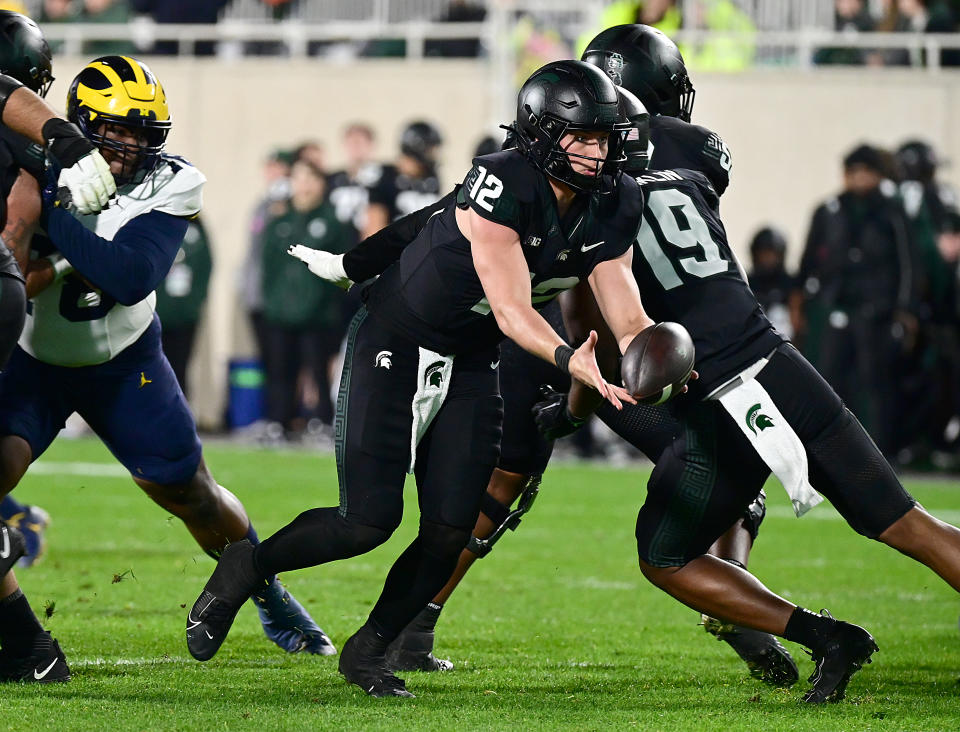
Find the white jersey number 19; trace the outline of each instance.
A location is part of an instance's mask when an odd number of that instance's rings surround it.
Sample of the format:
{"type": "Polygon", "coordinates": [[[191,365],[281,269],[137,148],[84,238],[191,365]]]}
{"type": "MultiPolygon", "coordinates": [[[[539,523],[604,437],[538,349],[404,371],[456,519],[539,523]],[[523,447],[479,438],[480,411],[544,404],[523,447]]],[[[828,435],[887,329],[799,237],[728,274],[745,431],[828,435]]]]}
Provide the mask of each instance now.
{"type": "Polygon", "coordinates": [[[644,215],[637,242],[639,247],[661,285],[667,290],[680,286],[683,282],[673,263],[664,251],[664,246],[669,245],[685,250],[700,248],[703,254],[703,260],[696,257],[699,252],[691,252],[691,256],[681,257],[676,261],[687,273],[699,278],[704,278],[727,271],[730,263],[722,257],[719,248],[712,238],[707,225],[689,196],[680,191],[672,189],[654,190],[648,194],[647,206],[657,223],[662,235],[662,240],[644,215]]]}

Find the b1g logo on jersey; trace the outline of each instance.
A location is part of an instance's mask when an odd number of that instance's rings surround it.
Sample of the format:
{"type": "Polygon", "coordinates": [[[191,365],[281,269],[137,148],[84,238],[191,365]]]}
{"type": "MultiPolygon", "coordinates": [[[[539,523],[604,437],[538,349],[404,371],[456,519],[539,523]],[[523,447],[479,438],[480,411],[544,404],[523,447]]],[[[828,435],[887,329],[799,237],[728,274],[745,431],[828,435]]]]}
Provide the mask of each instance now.
{"type": "Polygon", "coordinates": [[[501,195],[503,191],[503,183],[495,174],[489,173],[484,166],[476,166],[471,172],[465,182],[469,197],[475,201],[481,208],[489,212],[493,212],[495,202],[501,195]]]}

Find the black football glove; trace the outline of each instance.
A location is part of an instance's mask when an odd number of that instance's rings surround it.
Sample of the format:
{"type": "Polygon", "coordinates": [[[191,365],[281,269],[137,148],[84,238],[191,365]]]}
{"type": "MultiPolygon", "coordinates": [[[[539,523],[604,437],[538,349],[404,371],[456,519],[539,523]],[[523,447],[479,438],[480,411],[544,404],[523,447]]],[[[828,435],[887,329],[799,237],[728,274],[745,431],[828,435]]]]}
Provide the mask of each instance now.
{"type": "Polygon", "coordinates": [[[548,385],[541,385],[540,392],[542,399],[532,407],[535,421],[539,430],[547,439],[554,440],[573,433],[587,422],[572,415],[568,407],[567,394],[558,392],[548,385]]]}

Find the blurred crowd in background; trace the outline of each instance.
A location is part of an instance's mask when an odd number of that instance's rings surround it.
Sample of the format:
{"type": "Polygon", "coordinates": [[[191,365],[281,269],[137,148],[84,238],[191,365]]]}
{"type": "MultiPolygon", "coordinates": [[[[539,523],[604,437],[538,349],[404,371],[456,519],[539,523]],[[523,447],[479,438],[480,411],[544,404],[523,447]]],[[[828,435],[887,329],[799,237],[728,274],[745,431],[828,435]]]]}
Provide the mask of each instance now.
{"type": "MultiPolygon", "coordinates": [[[[856,146],[841,160],[842,187],[812,212],[806,242],[789,242],[775,224],[763,227],[750,239],[747,269],[751,286],[775,326],[794,341],[855,412],[886,455],[904,468],[953,470],[960,467],[960,213],[956,191],[936,177],[944,162],[929,144],[911,139],[892,151],[864,143],[856,146]],[[798,269],[787,268],[787,247],[803,247],[798,269]]],[[[250,218],[250,241],[238,290],[261,356],[247,365],[264,376],[247,384],[264,400],[226,419],[250,439],[270,445],[294,441],[325,446],[331,445],[334,396],[339,377],[339,354],[348,321],[358,306],[356,291],[346,293],[310,274],[302,263],[284,253],[295,242],[339,254],[394,219],[436,200],[441,194],[435,163],[443,139],[430,121],[413,121],[404,128],[396,155],[386,163],[373,158],[376,141],[371,127],[361,122],[348,125],[339,141],[343,170],[327,169],[325,144],[314,140],[272,153],[263,165],[263,198],[250,218]]],[[[206,233],[199,224],[191,229],[180,256],[158,293],[165,347],[178,375],[183,376],[211,269],[206,233]]],[[[584,456],[633,457],[622,443],[607,438],[598,423],[562,448],[584,456]]],[[[478,155],[497,149],[499,142],[489,137],[477,143],[478,155]]]]}
{"type": "MultiPolygon", "coordinates": [[[[877,32],[920,34],[956,34],[960,20],[960,0],[603,0],[580,4],[585,10],[570,23],[568,3],[499,2],[510,9],[508,35],[518,61],[520,78],[547,61],[581,55],[583,44],[606,26],[638,22],[655,26],[677,38],[689,68],[695,71],[736,71],[754,65],[806,62],[799,55],[812,55],[813,64],[920,66],[928,63],[927,52],[917,46],[880,48],[833,46],[798,49],[756,43],[754,36],[765,31],[835,31],[849,37],[877,32]],[[696,42],[684,42],[684,31],[706,32],[696,42]],[[599,20],[585,31],[582,22],[586,16],[599,20]]],[[[380,15],[376,22],[429,21],[436,23],[482,23],[491,17],[491,0],[394,0],[390,4],[339,0],[0,0],[0,8],[25,12],[46,27],[66,23],[131,24],[146,20],[157,24],[280,23],[322,24],[333,21],[359,20],[380,15]]],[[[223,43],[213,39],[182,44],[171,39],[154,40],[147,29],[128,40],[88,40],[76,51],[85,55],[116,53],[171,54],[183,51],[197,55],[282,55],[291,52],[287,41],[262,39],[223,43]]],[[[388,29],[372,38],[320,38],[307,40],[305,53],[344,58],[403,56],[410,52],[402,32],[392,37],[388,29]]],[[[472,30],[461,37],[427,38],[421,52],[428,57],[476,57],[490,54],[486,38],[472,30]]],[[[960,66],[960,49],[944,49],[937,52],[941,65],[960,66]]],[[[52,43],[57,54],[62,44],[52,43]]]]}
{"type": "MultiPolygon", "coordinates": [[[[855,412],[887,457],[908,468],[960,469],[960,289],[958,285],[960,219],[954,190],[936,178],[944,160],[923,140],[911,140],[892,151],[861,143],[841,161],[843,187],[812,212],[806,242],[788,242],[774,222],[756,233],[749,243],[751,285],[776,326],[791,337],[855,412]],[[787,267],[787,247],[803,251],[796,272],[787,267]]],[[[431,203],[442,194],[435,164],[443,139],[431,121],[415,120],[406,125],[390,160],[377,160],[374,127],[359,121],[347,127],[331,152],[327,141],[309,140],[272,153],[263,163],[263,197],[250,218],[248,250],[237,291],[257,347],[256,357],[233,364],[226,425],[261,443],[284,444],[292,440],[330,446],[341,342],[359,299],[314,277],[285,250],[294,243],[340,253],[396,218],[431,203]],[[347,161],[342,170],[329,169],[327,158],[347,161]]],[[[691,69],[734,71],[761,61],[749,35],[766,24],[748,0],[615,0],[601,6],[599,26],[642,22],[672,34],[688,29],[736,32],[680,45],[691,69]]],[[[0,7],[31,12],[46,30],[57,23],[129,23],[142,16],[160,23],[213,23],[226,17],[261,17],[278,21],[317,20],[317,0],[0,0],[0,7]]],[[[184,388],[213,265],[208,234],[200,220],[193,222],[172,270],[157,292],[165,349],[184,388]]],[[[953,33],[959,28],[960,0],[835,0],[833,29],[849,36],[874,32],[953,33]]],[[[577,55],[599,27],[572,33],[520,14],[511,28],[519,78],[549,60],[577,55]]],[[[858,47],[819,47],[812,54],[816,64],[921,65],[929,63],[923,51],[858,47]]],[[[489,4],[475,0],[423,1],[420,6],[441,9],[429,19],[452,22],[483,22],[489,4]]],[[[563,447],[583,455],[629,456],[624,445],[608,439],[597,425],[563,447]]],[[[145,49],[129,40],[84,40],[84,54],[179,52],[177,42],[160,41],[145,49]]],[[[486,54],[481,37],[426,40],[425,56],[474,57],[486,54]]],[[[351,42],[354,53],[367,56],[403,55],[403,40],[378,39],[351,42]]],[[[282,41],[247,43],[245,54],[284,53],[282,41]]],[[[960,50],[941,49],[940,65],[960,66],[960,50]]],[[[191,50],[198,55],[218,54],[217,41],[201,41],[191,50]]],[[[338,44],[320,40],[309,47],[310,54],[334,53],[338,44]]],[[[500,141],[489,138],[477,143],[477,155],[497,150],[500,141]]],[[[809,8],[811,4],[782,0],[783,7],[809,8]]]]}

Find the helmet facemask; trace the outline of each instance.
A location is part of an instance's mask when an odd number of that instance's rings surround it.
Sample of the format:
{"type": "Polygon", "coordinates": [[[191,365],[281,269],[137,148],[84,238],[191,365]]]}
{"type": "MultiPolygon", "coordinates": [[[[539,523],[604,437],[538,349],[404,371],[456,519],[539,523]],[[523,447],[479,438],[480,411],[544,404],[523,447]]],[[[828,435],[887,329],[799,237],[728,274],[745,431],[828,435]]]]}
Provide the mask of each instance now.
{"type": "Polygon", "coordinates": [[[109,115],[98,115],[95,120],[88,119],[91,115],[80,113],[80,127],[84,134],[100,151],[109,164],[113,159],[122,162],[122,170],[113,175],[118,185],[141,182],[146,174],[154,169],[164,149],[166,140],[170,127],[170,121],[141,120],[136,122],[123,118],[116,118],[109,115]],[[128,142],[111,137],[108,133],[111,129],[122,131],[138,139],[138,142],[128,142]]]}
{"type": "Polygon", "coordinates": [[[547,175],[579,192],[600,193],[609,193],[618,180],[626,157],[623,153],[623,144],[628,132],[628,125],[619,123],[608,129],[590,128],[572,124],[548,114],[542,114],[539,118],[527,107],[528,117],[526,125],[518,125],[514,130],[519,146],[547,175]],[[608,133],[607,154],[603,158],[568,151],[561,146],[564,136],[577,132],[608,133]],[[594,175],[578,173],[570,159],[585,161],[596,171],[594,175]]]}

